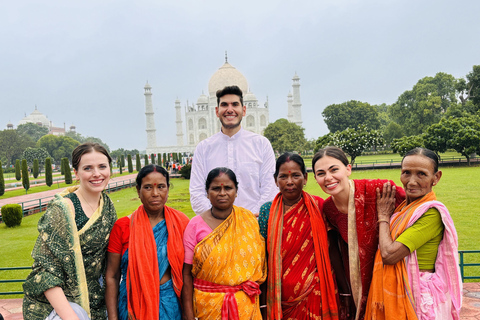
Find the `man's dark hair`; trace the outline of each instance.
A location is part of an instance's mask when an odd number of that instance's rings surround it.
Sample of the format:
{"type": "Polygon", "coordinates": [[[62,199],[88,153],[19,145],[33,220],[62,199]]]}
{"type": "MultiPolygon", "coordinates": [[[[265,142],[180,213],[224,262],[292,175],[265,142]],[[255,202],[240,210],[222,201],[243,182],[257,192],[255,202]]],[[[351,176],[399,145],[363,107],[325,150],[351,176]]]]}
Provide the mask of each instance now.
{"type": "Polygon", "coordinates": [[[228,94],[232,94],[237,95],[240,99],[241,104],[243,107],[243,93],[241,89],[237,86],[233,85],[235,86],[227,86],[222,89],[217,91],[216,93],[217,99],[217,106],[219,106],[220,100],[220,98],[228,94]]]}

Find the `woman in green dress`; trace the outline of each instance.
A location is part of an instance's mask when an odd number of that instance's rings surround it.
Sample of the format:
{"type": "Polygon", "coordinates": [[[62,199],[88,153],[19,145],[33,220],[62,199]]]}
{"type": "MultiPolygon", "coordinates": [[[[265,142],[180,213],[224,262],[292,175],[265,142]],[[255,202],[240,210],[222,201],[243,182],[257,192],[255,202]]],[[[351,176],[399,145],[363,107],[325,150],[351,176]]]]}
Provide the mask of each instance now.
{"type": "Polygon", "coordinates": [[[106,319],[103,277],[105,270],[105,256],[110,232],[116,220],[116,214],[112,201],[103,191],[109,182],[111,157],[102,145],[95,143],[83,143],[72,152],[72,164],[78,185],[66,189],[55,197],[49,204],[46,212],[38,222],[39,235],[32,252],[34,261],[32,271],[24,284],[23,316],[25,320],[64,319],[106,319]]]}

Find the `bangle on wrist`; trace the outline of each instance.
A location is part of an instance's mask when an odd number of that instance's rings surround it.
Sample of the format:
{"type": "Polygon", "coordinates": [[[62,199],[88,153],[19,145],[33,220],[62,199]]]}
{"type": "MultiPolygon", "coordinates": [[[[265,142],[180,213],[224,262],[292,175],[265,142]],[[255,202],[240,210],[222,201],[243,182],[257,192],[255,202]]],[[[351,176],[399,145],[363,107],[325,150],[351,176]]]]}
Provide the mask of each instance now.
{"type": "Polygon", "coordinates": [[[266,308],[268,306],[266,305],[262,305],[258,308],[262,309],[260,308],[266,308]]]}
{"type": "Polygon", "coordinates": [[[385,222],[390,223],[390,221],[386,219],[380,219],[377,221],[377,225],[378,224],[382,222],[385,222]]]}
{"type": "Polygon", "coordinates": [[[352,294],[348,293],[339,293],[340,296],[352,296],[352,294]]]}

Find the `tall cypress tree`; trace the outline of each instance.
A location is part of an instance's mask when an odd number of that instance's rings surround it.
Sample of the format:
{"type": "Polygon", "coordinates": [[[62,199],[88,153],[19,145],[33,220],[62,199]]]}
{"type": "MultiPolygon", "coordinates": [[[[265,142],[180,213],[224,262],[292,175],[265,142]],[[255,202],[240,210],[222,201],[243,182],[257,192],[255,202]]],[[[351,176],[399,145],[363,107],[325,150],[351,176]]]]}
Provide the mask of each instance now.
{"type": "Polygon", "coordinates": [[[20,160],[18,159],[16,159],[15,164],[15,177],[17,181],[20,181],[21,179],[21,173],[20,160]]]}
{"type": "Polygon", "coordinates": [[[66,158],[61,158],[60,165],[60,169],[61,175],[65,175],[65,170],[64,165],[65,161],[63,160],[66,158]]]}
{"type": "Polygon", "coordinates": [[[50,187],[52,185],[53,181],[52,163],[50,157],[49,157],[45,159],[45,177],[46,185],[50,187]]]}
{"type": "Polygon", "coordinates": [[[149,164],[148,161],[148,156],[146,153],[144,156],[144,166],[148,165],[149,164]]]}
{"type": "Polygon", "coordinates": [[[2,196],[5,192],[5,184],[3,170],[2,165],[0,160],[0,196],[2,196]]]}
{"type": "Polygon", "coordinates": [[[121,175],[123,173],[124,159],[124,155],[122,155],[120,156],[119,167],[119,171],[121,175]]]}
{"type": "Polygon", "coordinates": [[[156,164],[155,158],[155,154],[153,152],[151,155],[151,162],[152,164],[156,164]]]}
{"type": "Polygon", "coordinates": [[[63,158],[63,164],[65,179],[65,183],[68,184],[72,184],[72,176],[70,167],[68,158],[64,157],[66,158],[63,158]]]}
{"type": "Polygon", "coordinates": [[[138,154],[136,154],[136,170],[137,172],[140,171],[141,167],[140,155],[138,154]]]}
{"type": "Polygon", "coordinates": [[[27,193],[30,186],[29,177],[29,175],[27,161],[28,160],[24,159],[22,161],[22,184],[27,193]]]}
{"type": "Polygon", "coordinates": [[[34,159],[33,164],[33,177],[36,179],[38,177],[39,173],[39,163],[38,159],[34,159]]]}
{"type": "Polygon", "coordinates": [[[133,173],[133,167],[132,158],[131,154],[128,154],[127,158],[128,166],[128,171],[129,173],[133,173]]]}

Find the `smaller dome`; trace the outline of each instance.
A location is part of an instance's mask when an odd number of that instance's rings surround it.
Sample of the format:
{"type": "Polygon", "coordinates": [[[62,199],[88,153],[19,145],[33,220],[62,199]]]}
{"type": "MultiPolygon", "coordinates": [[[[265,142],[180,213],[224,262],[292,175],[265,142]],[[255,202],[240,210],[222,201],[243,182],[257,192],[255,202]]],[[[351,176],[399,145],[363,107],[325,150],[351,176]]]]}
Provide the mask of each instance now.
{"type": "Polygon", "coordinates": [[[13,124],[10,122],[8,122],[7,127],[8,128],[13,128],[13,124]]]}
{"type": "Polygon", "coordinates": [[[35,110],[28,116],[19,121],[18,125],[23,124],[30,123],[34,123],[45,127],[49,127],[50,126],[50,122],[47,117],[37,110],[35,106],[35,110]]]}
{"type": "Polygon", "coordinates": [[[257,101],[257,99],[255,95],[252,92],[248,91],[250,92],[246,92],[248,93],[244,95],[243,100],[246,101],[257,101]]]}
{"type": "Polygon", "coordinates": [[[209,100],[208,102],[208,97],[204,94],[200,95],[200,96],[197,101],[197,105],[200,104],[208,104],[209,100]]]}
{"type": "Polygon", "coordinates": [[[149,89],[153,88],[147,83],[149,82],[147,82],[144,88],[147,89],[147,88],[149,89]]]}

